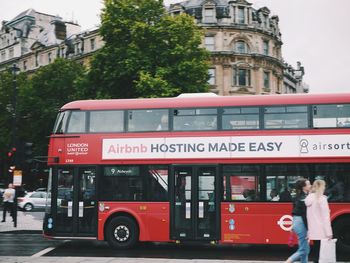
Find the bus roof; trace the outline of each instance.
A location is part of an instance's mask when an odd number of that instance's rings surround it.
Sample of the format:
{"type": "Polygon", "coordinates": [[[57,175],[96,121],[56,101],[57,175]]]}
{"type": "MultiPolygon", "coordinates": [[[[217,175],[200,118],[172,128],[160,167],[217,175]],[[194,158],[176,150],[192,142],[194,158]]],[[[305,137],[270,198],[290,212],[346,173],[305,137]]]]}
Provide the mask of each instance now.
{"type": "Polygon", "coordinates": [[[337,93],[335,94],[296,94],[274,95],[259,95],[237,96],[200,96],[200,93],[197,98],[193,96],[187,97],[161,98],[155,98],[147,99],[143,98],[137,99],[120,99],[98,100],[85,100],[75,101],[68,103],[61,108],[61,110],[69,110],[73,109],[80,110],[101,110],[124,109],[133,109],[168,108],[182,108],[205,107],[239,106],[252,106],[275,105],[292,105],[315,104],[319,104],[350,103],[350,93],[337,93]]]}

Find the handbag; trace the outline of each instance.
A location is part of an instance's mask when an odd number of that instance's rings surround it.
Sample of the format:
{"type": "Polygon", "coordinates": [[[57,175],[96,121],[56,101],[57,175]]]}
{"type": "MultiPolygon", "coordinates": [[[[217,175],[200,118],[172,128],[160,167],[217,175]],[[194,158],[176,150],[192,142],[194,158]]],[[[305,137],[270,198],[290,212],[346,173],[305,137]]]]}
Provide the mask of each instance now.
{"type": "Polygon", "coordinates": [[[336,263],[336,243],[337,239],[322,239],[321,241],[319,258],[319,262],[322,263],[336,263]]]}
{"type": "Polygon", "coordinates": [[[289,238],[288,236],[288,241],[287,243],[289,247],[293,247],[298,244],[298,238],[295,232],[294,231],[290,231],[289,238]]]}

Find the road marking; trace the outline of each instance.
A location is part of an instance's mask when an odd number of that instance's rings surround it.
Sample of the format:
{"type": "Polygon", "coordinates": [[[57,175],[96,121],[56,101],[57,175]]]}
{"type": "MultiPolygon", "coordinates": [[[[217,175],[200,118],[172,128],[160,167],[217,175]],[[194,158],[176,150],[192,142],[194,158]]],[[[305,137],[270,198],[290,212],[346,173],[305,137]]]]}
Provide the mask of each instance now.
{"type": "Polygon", "coordinates": [[[48,253],[53,250],[57,248],[55,247],[50,247],[48,248],[47,248],[31,256],[31,258],[36,258],[40,257],[45,254],[48,253]]]}

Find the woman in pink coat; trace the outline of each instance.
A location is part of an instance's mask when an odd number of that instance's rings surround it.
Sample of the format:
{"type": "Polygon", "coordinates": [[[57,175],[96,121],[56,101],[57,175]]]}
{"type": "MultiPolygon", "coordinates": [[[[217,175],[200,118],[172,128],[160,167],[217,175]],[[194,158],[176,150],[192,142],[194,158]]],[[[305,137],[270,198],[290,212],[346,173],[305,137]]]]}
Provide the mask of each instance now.
{"type": "Polygon", "coordinates": [[[315,180],[312,187],[311,194],[308,195],[305,200],[305,204],[307,208],[308,235],[309,239],[314,241],[314,245],[316,258],[314,262],[318,262],[319,258],[320,242],[321,239],[331,239],[333,235],[331,226],[330,217],[330,212],[328,204],[327,198],[324,194],[326,183],[322,180],[315,180]]]}

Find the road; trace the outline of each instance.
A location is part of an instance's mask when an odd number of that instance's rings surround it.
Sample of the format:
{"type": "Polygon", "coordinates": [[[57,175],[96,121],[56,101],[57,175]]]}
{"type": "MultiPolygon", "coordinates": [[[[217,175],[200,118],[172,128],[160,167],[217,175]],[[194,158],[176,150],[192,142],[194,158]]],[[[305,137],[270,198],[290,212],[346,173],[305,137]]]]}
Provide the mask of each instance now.
{"type": "MultiPolygon", "coordinates": [[[[106,242],[94,241],[55,241],[44,239],[40,233],[31,233],[27,234],[25,230],[19,232],[5,233],[1,233],[0,246],[0,257],[7,256],[25,256],[29,257],[39,253],[43,257],[89,257],[132,258],[147,258],[170,259],[204,259],[227,260],[257,260],[284,261],[288,256],[292,254],[293,250],[284,245],[241,245],[237,246],[225,245],[201,245],[189,244],[183,245],[171,244],[143,243],[133,249],[120,251],[109,248],[106,242]]],[[[339,261],[350,262],[350,255],[342,254],[338,253],[337,257],[339,261]]],[[[311,254],[310,259],[313,259],[311,254]]]]}
{"type": "MultiPolygon", "coordinates": [[[[22,229],[29,226],[23,224],[24,220],[29,218],[33,227],[38,228],[41,224],[42,212],[32,213],[24,213],[19,216],[19,229],[14,229],[12,224],[10,231],[0,233],[0,259],[6,257],[29,257],[38,256],[49,259],[55,257],[61,258],[66,257],[72,257],[76,258],[83,257],[104,258],[129,258],[134,259],[145,258],[151,259],[190,260],[194,259],[199,260],[206,259],[215,260],[262,261],[260,260],[277,261],[282,262],[295,251],[285,245],[211,245],[160,243],[145,243],[139,244],[136,248],[129,250],[114,250],[109,247],[106,242],[96,241],[55,241],[46,239],[42,237],[40,229],[22,229]],[[35,224],[32,223],[35,221],[40,221],[35,224]]],[[[337,253],[338,261],[346,262],[350,262],[350,254],[337,253]]],[[[0,230],[4,229],[4,225],[0,223],[0,230]]],[[[314,257],[311,253],[310,260],[314,257]]]]}

